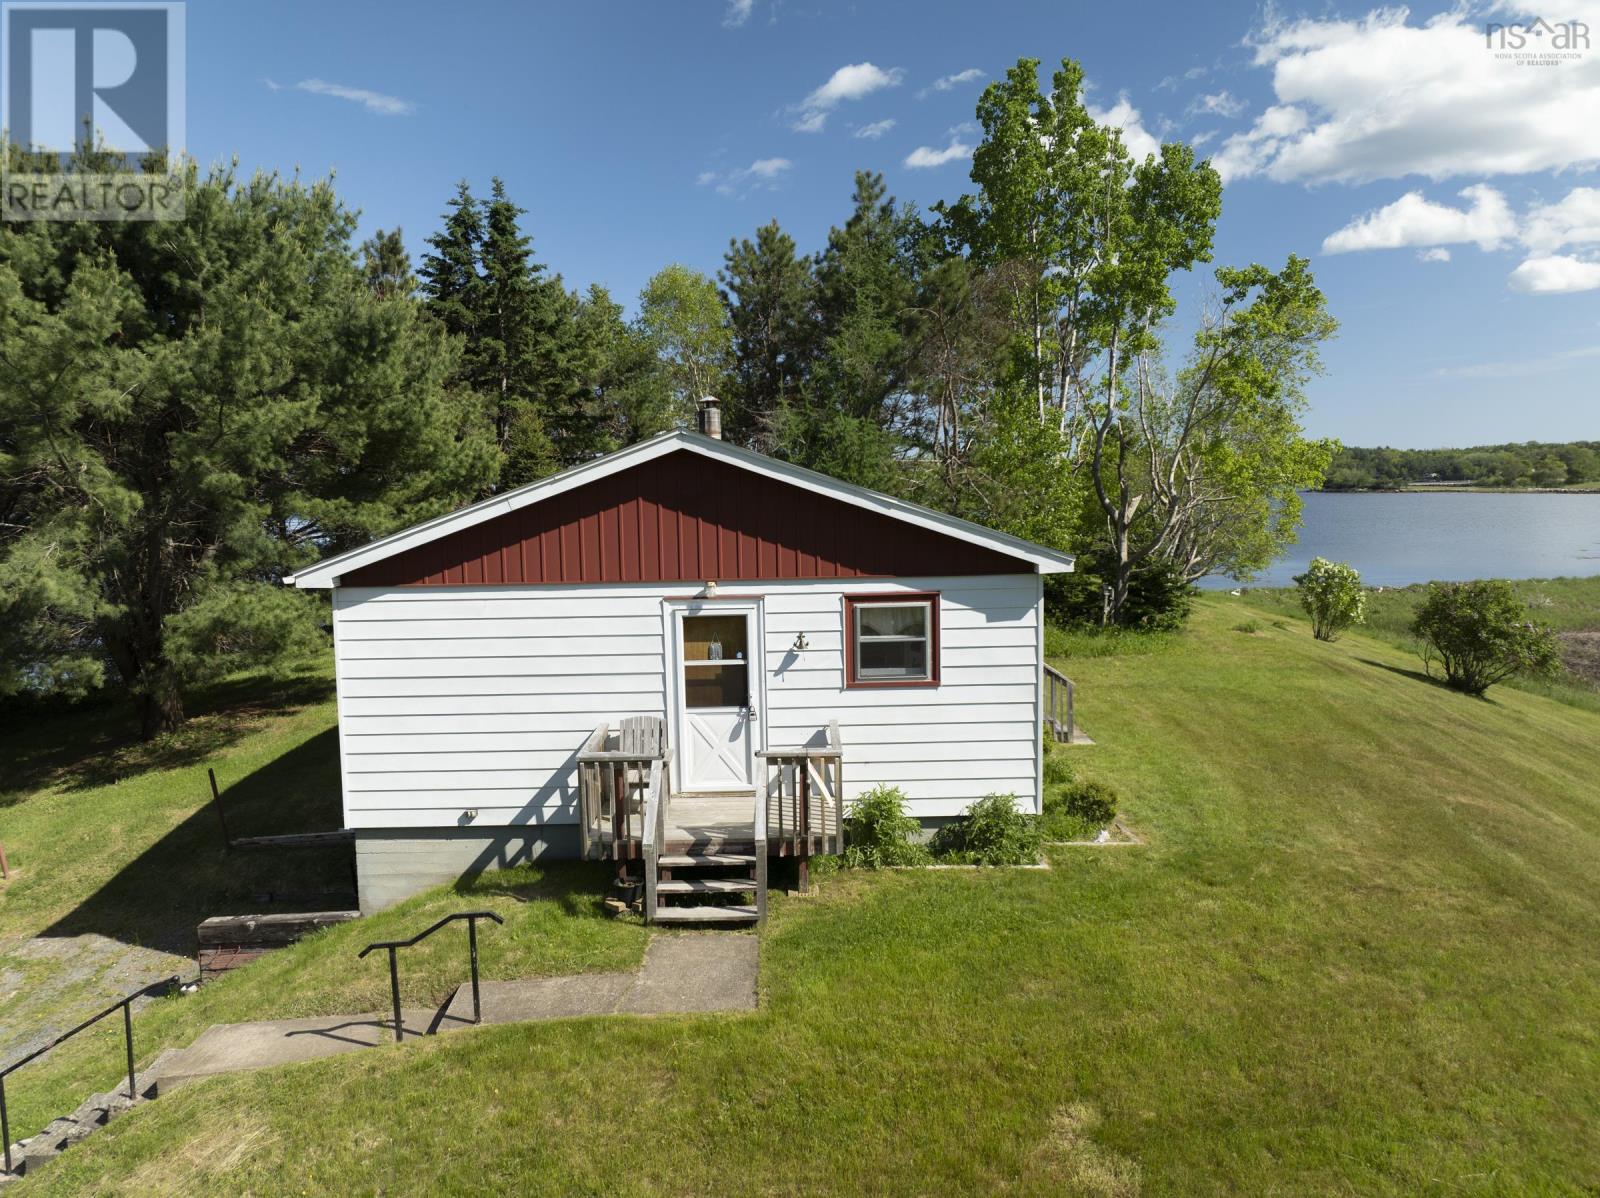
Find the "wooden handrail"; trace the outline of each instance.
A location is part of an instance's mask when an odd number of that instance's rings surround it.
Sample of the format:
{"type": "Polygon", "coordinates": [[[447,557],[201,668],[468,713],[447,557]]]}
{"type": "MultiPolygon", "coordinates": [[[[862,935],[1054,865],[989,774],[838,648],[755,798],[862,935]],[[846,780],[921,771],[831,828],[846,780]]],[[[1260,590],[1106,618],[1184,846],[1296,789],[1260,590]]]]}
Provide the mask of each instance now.
{"type": "Polygon", "coordinates": [[[647,922],[653,922],[657,901],[658,863],[661,847],[664,840],[664,805],[662,793],[663,763],[659,759],[652,764],[643,809],[642,845],[645,891],[644,913],[647,922]]]}
{"type": "Polygon", "coordinates": [[[1074,711],[1075,689],[1073,682],[1058,670],[1046,663],[1043,668],[1045,710],[1044,722],[1057,742],[1070,743],[1075,727],[1075,715],[1074,711]],[[1061,711],[1063,696],[1065,701],[1064,719],[1061,711]]]}
{"type": "Polygon", "coordinates": [[[584,860],[613,859],[620,861],[637,857],[644,827],[635,825],[644,813],[633,804],[640,787],[639,778],[658,764],[667,778],[673,755],[671,747],[663,744],[657,754],[634,749],[608,748],[614,735],[610,724],[597,724],[575,757],[577,768],[581,854],[584,860]]]}
{"type": "Polygon", "coordinates": [[[757,788],[754,797],[753,832],[757,905],[757,917],[759,922],[764,922],[767,914],[768,852],[767,838],[768,806],[768,797],[765,786],[757,788]]]}
{"type": "Polygon", "coordinates": [[[802,889],[808,876],[808,859],[812,854],[837,852],[843,849],[843,752],[837,719],[829,721],[823,735],[825,743],[769,748],[757,754],[768,766],[768,776],[760,796],[764,816],[767,804],[776,802],[777,829],[773,852],[799,858],[802,889]]]}

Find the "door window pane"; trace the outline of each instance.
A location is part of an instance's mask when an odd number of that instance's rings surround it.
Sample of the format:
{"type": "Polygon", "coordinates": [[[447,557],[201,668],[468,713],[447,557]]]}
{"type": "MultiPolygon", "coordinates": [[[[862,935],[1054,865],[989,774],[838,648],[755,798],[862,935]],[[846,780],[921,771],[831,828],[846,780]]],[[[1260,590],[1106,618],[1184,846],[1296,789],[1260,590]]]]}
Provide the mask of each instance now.
{"type": "Polygon", "coordinates": [[[696,615],[682,617],[685,662],[702,661],[743,661],[747,655],[748,618],[744,614],[734,615],[696,615]]]}
{"type": "Polygon", "coordinates": [[[748,673],[748,616],[739,614],[683,616],[683,654],[684,704],[689,708],[741,707],[748,704],[750,684],[748,673]]]}
{"type": "Polygon", "coordinates": [[[713,708],[742,707],[747,704],[749,690],[746,669],[741,662],[701,666],[687,665],[685,671],[685,703],[688,708],[713,708]]]}

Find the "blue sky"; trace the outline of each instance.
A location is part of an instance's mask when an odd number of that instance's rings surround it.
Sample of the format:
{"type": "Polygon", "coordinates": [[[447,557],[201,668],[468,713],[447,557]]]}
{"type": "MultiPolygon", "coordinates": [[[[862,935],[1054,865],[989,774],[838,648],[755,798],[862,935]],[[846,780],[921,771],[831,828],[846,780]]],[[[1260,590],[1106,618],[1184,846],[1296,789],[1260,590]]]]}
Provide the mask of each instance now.
{"type": "MultiPolygon", "coordinates": [[[[1181,137],[1217,159],[1227,179],[1217,262],[1280,264],[1291,251],[1309,256],[1343,329],[1312,389],[1311,431],[1356,444],[1433,445],[1600,437],[1600,178],[1600,47],[1543,65],[1486,43],[1484,22],[1524,23],[1527,13],[1419,6],[1407,12],[1239,4],[775,3],[770,0],[532,4],[193,0],[188,6],[188,144],[198,159],[337,174],[339,192],[363,213],[363,231],[401,225],[415,254],[461,177],[483,193],[496,173],[526,209],[538,256],[574,286],[602,283],[629,305],[650,273],[675,260],[714,274],[729,240],[775,217],[809,250],[846,214],[854,169],[882,170],[894,195],[924,205],[966,191],[974,106],[983,85],[1021,57],[1080,59],[1093,86],[1091,102],[1138,147],[1181,137]]],[[[1600,1],[1578,0],[1547,18],[1584,21],[1600,36],[1600,1]]],[[[1187,311],[1206,298],[1206,276],[1178,281],[1187,311]]]]}

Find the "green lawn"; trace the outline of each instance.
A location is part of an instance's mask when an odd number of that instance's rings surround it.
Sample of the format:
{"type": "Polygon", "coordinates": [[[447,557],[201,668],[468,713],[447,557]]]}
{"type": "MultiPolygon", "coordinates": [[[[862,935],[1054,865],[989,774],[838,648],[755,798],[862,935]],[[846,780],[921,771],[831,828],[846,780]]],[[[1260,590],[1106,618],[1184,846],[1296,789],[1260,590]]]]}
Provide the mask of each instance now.
{"type": "MultiPolygon", "coordinates": [[[[1203,599],[1191,632],[1149,653],[1070,658],[1065,667],[1080,686],[1080,722],[1098,744],[1080,751],[1079,774],[1115,782],[1149,847],[1054,850],[1052,871],[953,871],[834,875],[817,898],[778,900],[763,935],[761,1011],[751,1016],[588,1020],[483,1030],[276,1071],[199,1083],[117,1122],[40,1173],[39,1194],[185,1192],[883,1193],[1190,1194],[1592,1194],[1600,1183],[1600,889],[1600,715],[1503,687],[1481,701],[1454,694],[1419,676],[1408,654],[1363,635],[1319,645],[1301,624],[1256,611],[1259,633],[1234,632],[1248,606],[1226,596],[1203,599]]],[[[216,1012],[257,1009],[269,989],[290,1014],[299,988],[320,989],[349,964],[310,945],[239,973],[215,989],[216,1012]]],[[[593,918],[594,870],[542,901],[542,937],[572,937],[582,964],[637,952],[639,929],[593,918]]],[[[177,1035],[202,1021],[161,1003],[140,1021],[177,1035]]]]}
{"type": "MultiPolygon", "coordinates": [[[[1600,630],[1600,576],[1592,577],[1512,581],[1512,588],[1529,607],[1535,619],[1559,631],[1600,630]]],[[[1426,586],[1409,586],[1368,592],[1368,613],[1362,630],[1407,647],[1411,642],[1410,624],[1427,591],[1426,586]]],[[[1249,605],[1305,620],[1295,588],[1248,588],[1243,597],[1249,605]]]]}
{"type": "MultiPolygon", "coordinates": [[[[1511,585],[1535,618],[1560,633],[1600,631],[1600,576],[1595,577],[1513,581],[1511,585]]],[[[1427,592],[1425,585],[1369,591],[1367,618],[1361,630],[1404,650],[1412,650],[1415,642],[1410,630],[1412,621],[1427,592]]],[[[1512,679],[1508,685],[1600,713],[1600,688],[1572,674],[1550,680],[1512,679]]],[[[1279,618],[1307,620],[1294,588],[1247,589],[1239,600],[1250,607],[1271,611],[1279,618]]]]}
{"type": "MultiPolygon", "coordinates": [[[[15,876],[0,886],[0,976],[17,975],[0,1002],[0,1062],[14,1059],[41,1025],[61,1031],[135,987],[133,970],[89,969],[90,950],[68,951],[84,935],[163,951],[138,957],[146,979],[172,972],[194,978],[195,926],[208,915],[353,907],[350,848],[225,854],[205,768],[215,766],[233,836],[341,826],[335,710],[328,676],[316,672],[285,681],[241,680],[201,697],[198,717],[178,735],[148,746],[135,743],[119,707],[72,713],[13,727],[0,742],[0,756],[18,763],[0,797],[0,829],[15,876]],[[31,936],[64,947],[44,960],[22,958],[18,949],[31,936]]],[[[482,974],[497,978],[628,968],[642,957],[645,930],[602,914],[603,879],[580,867],[498,872],[409,901],[378,916],[333,928],[206,986],[197,995],[154,1002],[136,1018],[138,1057],[145,1062],[162,1047],[184,1044],[213,1022],[389,1009],[386,955],[357,960],[358,950],[373,940],[405,938],[447,912],[473,908],[495,909],[508,923],[482,933],[482,974]]],[[[8,1080],[12,1133],[19,1138],[77,1105],[88,1093],[113,1087],[122,1066],[120,1021],[109,1020],[8,1080]]],[[[409,1003],[441,1003],[461,979],[466,932],[451,930],[405,953],[404,996],[409,1003]]]]}

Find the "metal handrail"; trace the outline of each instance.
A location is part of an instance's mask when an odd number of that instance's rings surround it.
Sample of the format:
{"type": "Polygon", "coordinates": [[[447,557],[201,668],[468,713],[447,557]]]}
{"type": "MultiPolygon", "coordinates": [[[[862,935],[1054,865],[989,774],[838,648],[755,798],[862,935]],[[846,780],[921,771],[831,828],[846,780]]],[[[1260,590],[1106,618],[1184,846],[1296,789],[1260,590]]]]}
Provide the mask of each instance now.
{"type": "Polygon", "coordinates": [[[4,1078],[119,1009],[123,1011],[129,1099],[137,1099],[136,1089],[131,1016],[131,1002],[164,987],[169,989],[180,982],[178,976],[172,976],[126,996],[15,1062],[0,1070],[0,1141],[4,1146],[5,1171],[11,1172],[13,1168],[4,1078]]]}
{"type": "Polygon", "coordinates": [[[460,920],[468,922],[470,962],[475,1024],[481,1023],[481,1010],[476,923],[478,919],[489,919],[498,924],[504,924],[502,917],[491,911],[456,912],[441,919],[425,930],[407,940],[373,942],[360,951],[357,959],[363,959],[374,949],[388,950],[395,1038],[397,1043],[403,1040],[403,1026],[397,968],[397,950],[413,946],[448,924],[460,920]]]}

